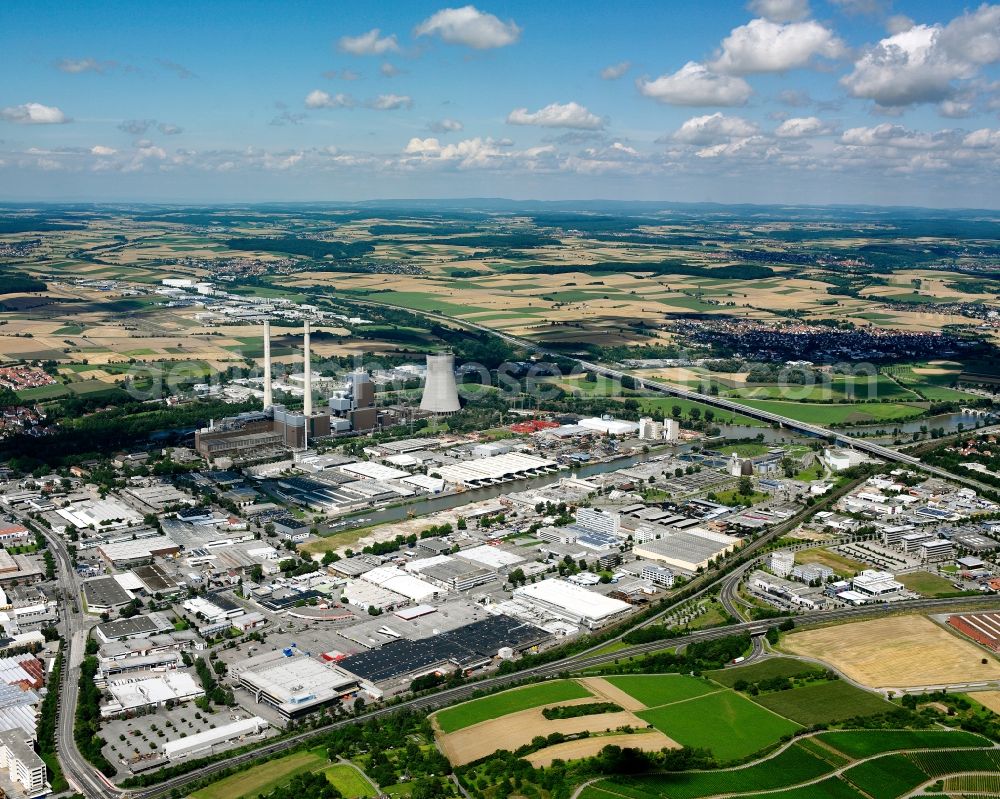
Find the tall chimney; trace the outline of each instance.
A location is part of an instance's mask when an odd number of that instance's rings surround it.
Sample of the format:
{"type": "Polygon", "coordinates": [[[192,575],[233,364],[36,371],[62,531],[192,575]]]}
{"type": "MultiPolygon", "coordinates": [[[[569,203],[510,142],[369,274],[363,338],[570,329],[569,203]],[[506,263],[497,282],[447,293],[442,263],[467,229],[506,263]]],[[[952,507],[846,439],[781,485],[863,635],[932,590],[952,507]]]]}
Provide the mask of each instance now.
{"type": "Polygon", "coordinates": [[[303,411],[305,416],[308,417],[312,415],[312,393],[311,370],[310,337],[310,322],[306,321],[304,328],[304,402],[303,411]]]}
{"type": "Polygon", "coordinates": [[[264,370],[263,389],[264,393],[263,404],[265,410],[273,405],[272,384],[272,370],[270,340],[270,326],[269,321],[264,321],[264,370]]]}

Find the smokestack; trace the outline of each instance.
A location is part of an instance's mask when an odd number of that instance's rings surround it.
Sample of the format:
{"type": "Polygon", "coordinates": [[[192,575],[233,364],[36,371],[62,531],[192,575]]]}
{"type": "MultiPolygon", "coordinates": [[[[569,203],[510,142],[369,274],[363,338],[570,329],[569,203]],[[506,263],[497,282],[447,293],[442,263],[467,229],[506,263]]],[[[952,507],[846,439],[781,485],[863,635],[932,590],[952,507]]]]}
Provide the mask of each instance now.
{"type": "Polygon", "coordinates": [[[303,413],[307,417],[312,416],[312,394],[311,371],[310,336],[310,323],[306,321],[304,327],[304,402],[303,413]]]}
{"type": "Polygon", "coordinates": [[[264,374],[263,387],[264,393],[263,404],[265,410],[273,405],[272,386],[272,370],[270,340],[270,326],[269,321],[264,321],[264,374]]]}

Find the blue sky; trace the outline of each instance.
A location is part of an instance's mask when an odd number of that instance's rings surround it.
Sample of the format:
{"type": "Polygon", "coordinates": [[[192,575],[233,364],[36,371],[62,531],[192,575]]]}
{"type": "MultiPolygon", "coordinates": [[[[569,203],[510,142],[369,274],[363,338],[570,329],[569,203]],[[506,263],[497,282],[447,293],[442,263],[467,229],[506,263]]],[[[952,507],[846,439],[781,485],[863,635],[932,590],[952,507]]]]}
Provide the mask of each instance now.
{"type": "Polygon", "coordinates": [[[665,199],[683,201],[913,204],[976,207],[1000,207],[1000,5],[892,0],[751,0],[747,2],[479,2],[475,7],[423,2],[342,3],[335,2],[6,2],[0,17],[0,199],[199,201],[348,200],[378,197],[462,197],[665,199]]]}

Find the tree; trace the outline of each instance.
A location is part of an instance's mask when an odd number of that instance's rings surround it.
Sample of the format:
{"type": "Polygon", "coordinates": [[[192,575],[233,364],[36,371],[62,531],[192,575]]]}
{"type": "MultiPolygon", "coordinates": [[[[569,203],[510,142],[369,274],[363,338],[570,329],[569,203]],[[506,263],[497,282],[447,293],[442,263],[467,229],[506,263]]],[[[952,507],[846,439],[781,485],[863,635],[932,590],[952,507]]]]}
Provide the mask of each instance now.
{"type": "Polygon", "coordinates": [[[681,405],[673,405],[671,409],[671,415],[675,418],[680,418],[683,412],[681,405]]]}
{"type": "Polygon", "coordinates": [[[738,485],[738,491],[741,496],[751,496],[754,492],[753,484],[751,478],[748,476],[741,476],[738,485]]]}

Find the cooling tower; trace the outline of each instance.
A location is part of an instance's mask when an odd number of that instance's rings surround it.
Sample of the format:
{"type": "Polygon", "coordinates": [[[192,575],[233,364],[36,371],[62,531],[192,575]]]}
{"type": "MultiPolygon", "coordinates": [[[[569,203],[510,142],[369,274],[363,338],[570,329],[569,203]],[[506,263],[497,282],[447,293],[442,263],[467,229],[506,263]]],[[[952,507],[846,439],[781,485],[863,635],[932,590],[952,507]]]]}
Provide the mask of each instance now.
{"type": "Polygon", "coordinates": [[[270,325],[268,321],[264,321],[264,338],[263,342],[264,350],[264,365],[263,388],[264,393],[263,404],[264,410],[273,406],[272,383],[272,370],[270,340],[270,325]]]}
{"type": "Polygon", "coordinates": [[[460,410],[460,406],[454,372],[454,355],[450,351],[438,354],[428,354],[427,359],[427,373],[420,406],[421,410],[437,414],[450,414],[460,410]]]}

